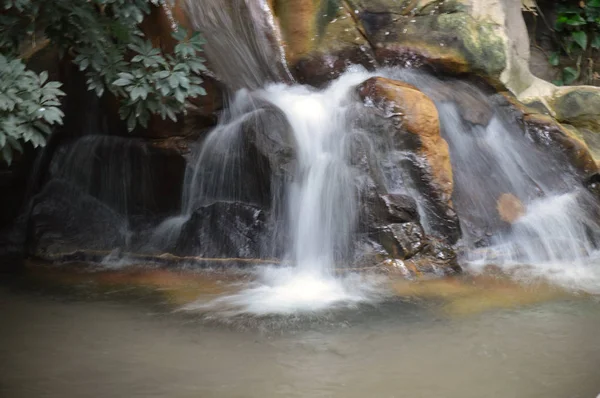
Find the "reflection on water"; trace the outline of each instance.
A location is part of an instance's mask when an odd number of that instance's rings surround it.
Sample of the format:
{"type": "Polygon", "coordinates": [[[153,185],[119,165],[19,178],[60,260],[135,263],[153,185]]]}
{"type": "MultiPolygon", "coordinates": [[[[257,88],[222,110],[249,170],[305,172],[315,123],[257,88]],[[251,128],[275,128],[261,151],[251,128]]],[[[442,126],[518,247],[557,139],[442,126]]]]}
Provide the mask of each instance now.
{"type": "Polygon", "coordinates": [[[174,273],[162,271],[115,271],[89,274],[44,271],[25,278],[6,280],[0,285],[0,359],[0,397],[200,397],[204,398],[281,397],[545,397],[596,397],[600,391],[600,303],[596,296],[573,296],[541,284],[519,288],[506,281],[490,278],[411,283],[390,280],[390,287],[397,295],[383,302],[309,315],[285,315],[258,318],[246,315],[225,320],[204,312],[174,311],[184,304],[203,298],[207,300],[238,291],[248,283],[244,275],[174,273]]]}

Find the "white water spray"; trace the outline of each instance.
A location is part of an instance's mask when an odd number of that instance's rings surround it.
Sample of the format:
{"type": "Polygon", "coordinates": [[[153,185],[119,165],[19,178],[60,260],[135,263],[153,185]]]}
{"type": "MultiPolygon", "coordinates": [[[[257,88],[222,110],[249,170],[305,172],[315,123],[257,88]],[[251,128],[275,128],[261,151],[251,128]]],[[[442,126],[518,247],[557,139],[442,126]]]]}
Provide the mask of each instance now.
{"type": "Polygon", "coordinates": [[[351,123],[353,102],[350,90],[370,76],[364,72],[355,71],[346,74],[322,92],[302,86],[272,85],[254,94],[279,108],[285,115],[292,129],[297,146],[297,165],[294,178],[287,188],[287,195],[291,246],[286,257],[287,267],[266,267],[258,271],[257,281],[250,288],[235,295],[222,298],[199,307],[217,309],[224,307],[230,314],[249,313],[260,315],[320,310],[334,306],[353,305],[381,297],[382,291],[373,287],[379,280],[355,275],[335,277],[336,260],[342,258],[351,248],[354,230],[357,219],[357,194],[353,179],[353,171],[348,162],[349,157],[347,140],[352,129],[351,123]]]}

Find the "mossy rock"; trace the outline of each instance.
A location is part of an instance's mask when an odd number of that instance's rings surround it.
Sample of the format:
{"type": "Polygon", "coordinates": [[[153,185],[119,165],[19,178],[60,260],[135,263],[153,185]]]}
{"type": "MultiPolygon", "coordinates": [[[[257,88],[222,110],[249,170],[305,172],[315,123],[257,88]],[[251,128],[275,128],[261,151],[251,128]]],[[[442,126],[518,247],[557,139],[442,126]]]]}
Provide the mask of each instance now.
{"type": "Polygon", "coordinates": [[[467,7],[467,0],[356,0],[347,2],[354,6],[356,10],[377,13],[390,13],[402,15],[426,15],[466,11],[467,7]]]}
{"type": "Polygon", "coordinates": [[[575,87],[559,91],[559,94],[551,101],[551,105],[555,113],[557,120],[574,125],[575,127],[588,129],[600,132],[600,89],[593,87],[575,87]]]}
{"type": "Polygon", "coordinates": [[[382,64],[416,66],[422,62],[454,73],[477,72],[493,77],[499,77],[507,64],[504,39],[495,32],[495,25],[478,21],[465,12],[457,12],[449,14],[414,16],[400,16],[388,14],[364,13],[359,16],[366,36],[375,47],[376,59],[382,64]]]}

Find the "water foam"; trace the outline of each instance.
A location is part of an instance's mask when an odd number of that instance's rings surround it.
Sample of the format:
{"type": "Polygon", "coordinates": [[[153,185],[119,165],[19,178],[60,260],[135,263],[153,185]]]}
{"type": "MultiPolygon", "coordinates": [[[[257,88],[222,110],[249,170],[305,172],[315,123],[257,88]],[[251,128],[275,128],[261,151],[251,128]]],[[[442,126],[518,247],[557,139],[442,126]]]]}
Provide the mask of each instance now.
{"type": "Polygon", "coordinates": [[[370,276],[351,273],[341,277],[325,277],[313,272],[299,271],[297,267],[263,266],[257,270],[257,279],[247,288],[235,294],[221,297],[207,303],[197,302],[185,306],[184,310],[216,312],[226,316],[234,316],[242,314],[251,314],[257,316],[263,316],[275,314],[286,315],[302,313],[314,313],[328,309],[353,308],[362,303],[376,303],[385,297],[386,292],[384,285],[385,278],[381,276],[370,275],[370,276]]]}
{"type": "Polygon", "coordinates": [[[297,166],[293,181],[286,187],[291,246],[285,260],[292,267],[276,269],[268,267],[261,271],[257,280],[250,288],[232,296],[222,297],[200,308],[225,309],[229,313],[245,312],[260,315],[275,313],[284,314],[299,312],[312,312],[341,305],[355,305],[360,302],[373,301],[377,297],[372,288],[374,284],[356,276],[336,277],[334,273],[335,263],[349,251],[357,215],[357,198],[354,190],[352,169],[348,164],[348,146],[345,141],[351,128],[350,122],[353,102],[350,90],[370,76],[365,71],[355,70],[346,74],[321,92],[305,86],[271,85],[252,94],[265,100],[279,108],[285,115],[292,129],[297,146],[297,166]]]}

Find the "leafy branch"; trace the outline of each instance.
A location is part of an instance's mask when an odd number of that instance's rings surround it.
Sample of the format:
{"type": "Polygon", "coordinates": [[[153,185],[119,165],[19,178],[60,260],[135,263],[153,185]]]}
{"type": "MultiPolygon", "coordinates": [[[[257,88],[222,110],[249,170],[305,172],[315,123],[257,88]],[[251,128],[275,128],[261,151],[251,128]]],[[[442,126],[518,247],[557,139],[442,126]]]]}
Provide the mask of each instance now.
{"type": "Polygon", "coordinates": [[[594,50],[600,50],[600,0],[587,0],[575,4],[563,1],[558,6],[558,14],[554,25],[554,29],[558,36],[563,51],[552,52],[549,57],[549,63],[554,66],[559,66],[561,62],[560,58],[562,54],[567,55],[571,59],[577,60],[575,67],[569,66],[562,69],[562,77],[553,82],[558,85],[571,84],[581,76],[581,64],[583,58],[592,58],[594,50]]]}
{"type": "Polygon", "coordinates": [[[139,25],[150,12],[152,6],[163,6],[163,0],[4,0],[0,16],[0,53],[4,54],[2,61],[11,68],[0,75],[0,92],[2,96],[1,120],[3,137],[12,138],[0,138],[0,148],[3,158],[10,162],[12,155],[11,149],[21,150],[20,141],[30,142],[37,146],[44,145],[51,126],[62,123],[59,98],[65,93],[54,92],[53,98],[51,90],[58,90],[60,83],[46,82],[47,74],[38,75],[27,70],[19,59],[23,54],[23,47],[36,48],[38,42],[48,42],[57,48],[62,56],[71,59],[86,76],[88,89],[100,97],[109,92],[118,98],[120,103],[120,115],[130,131],[139,125],[146,128],[151,115],[155,114],[165,119],[176,120],[178,114],[185,113],[186,106],[191,98],[206,94],[200,74],[206,70],[205,61],[200,55],[204,42],[198,33],[190,35],[182,28],[172,34],[178,42],[173,54],[167,54],[152,45],[146,38],[139,25]],[[23,107],[12,106],[5,98],[11,97],[4,91],[12,86],[20,94],[23,107]],[[49,119],[35,116],[31,113],[33,106],[31,101],[52,115],[49,119]],[[31,126],[34,120],[36,131],[41,131],[42,135],[24,134],[25,127],[6,133],[15,126],[31,126]],[[28,86],[29,94],[15,87],[21,85],[28,86]],[[33,83],[36,76],[38,84],[33,83]]]}
{"type": "Polygon", "coordinates": [[[59,98],[65,94],[60,89],[61,83],[57,82],[47,81],[48,76],[46,72],[38,74],[26,69],[25,65],[18,59],[9,60],[1,54],[0,56],[0,157],[10,165],[13,158],[13,151],[22,152],[23,148],[21,142],[29,142],[35,147],[44,146],[47,136],[51,134],[51,125],[62,124],[63,112],[59,109],[60,103],[59,98]]]}

